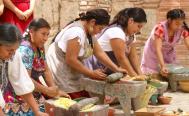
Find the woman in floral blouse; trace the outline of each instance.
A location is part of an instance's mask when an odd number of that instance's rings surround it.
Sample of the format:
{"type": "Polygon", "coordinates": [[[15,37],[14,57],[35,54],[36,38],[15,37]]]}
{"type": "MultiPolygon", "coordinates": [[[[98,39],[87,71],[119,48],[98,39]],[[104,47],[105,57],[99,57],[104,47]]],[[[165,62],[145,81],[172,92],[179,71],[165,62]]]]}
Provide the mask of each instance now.
{"type": "MultiPolygon", "coordinates": [[[[21,54],[22,58],[22,60],[27,70],[33,81],[35,86],[35,90],[34,95],[40,102],[41,101],[42,95],[43,93],[45,97],[58,97],[56,96],[70,97],[66,93],[58,89],[58,88],[53,81],[53,79],[51,75],[51,73],[46,63],[44,45],[46,41],[47,41],[50,29],[50,27],[48,23],[45,19],[41,18],[40,18],[32,21],[29,26],[27,31],[24,34],[24,38],[25,38],[21,43],[19,50],[21,54]],[[43,85],[40,80],[40,78],[41,76],[44,80],[47,86],[43,85]]],[[[43,99],[41,103],[43,104],[43,99]]]]}

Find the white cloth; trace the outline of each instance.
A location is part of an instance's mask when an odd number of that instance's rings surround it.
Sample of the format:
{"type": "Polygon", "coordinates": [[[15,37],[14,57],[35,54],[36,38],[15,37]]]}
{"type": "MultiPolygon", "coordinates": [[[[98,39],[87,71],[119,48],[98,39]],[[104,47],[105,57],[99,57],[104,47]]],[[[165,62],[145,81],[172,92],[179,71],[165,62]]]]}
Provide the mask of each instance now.
{"type": "Polygon", "coordinates": [[[5,104],[5,103],[1,90],[0,91],[0,107],[3,108],[4,108],[5,104]]]}
{"type": "Polygon", "coordinates": [[[22,95],[27,94],[33,92],[34,89],[34,85],[30,77],[29,76],[27,71],[23,63],[22,64],[22,60],[18,50],[17,50],[14,57],[13,56],[13,60],[9,61],[8,66],[8,74],[9,80],[14,90],[17,95],[22,95]]]}
{"type": "Polygon", "coordinates": [[[68,28],[66,28],[62,30],[61,31],[57,36],[55,40],[56,41],[58,42],[58,46],[61,50],[62,49],[63,52],[66,53],[67,46],[67,42],[70,40],[75,38],[78,37],[79,39],[78,41],[81,46],[81,48],[79,52],[79,55],[77,56],[83,56],[85,51],[84,48],[85,39],[86,39],[84,30],[80,27],[71,27],[67,29],[68,28]]]}
{"type": "Polygon", "coordinates": [[[125,43],[127,39],[127,38],[124,32],[121,28],[122,27],[117,26],[116,27],[112,27],[107,29],[107,31],[106,29],[104,33],[103,31],[103,34],[99,37],[98,42],[103,50],[106,51],[112,51],[111,44],[110,45],[110,40],[116,38],[123,40],[125,43]]]}

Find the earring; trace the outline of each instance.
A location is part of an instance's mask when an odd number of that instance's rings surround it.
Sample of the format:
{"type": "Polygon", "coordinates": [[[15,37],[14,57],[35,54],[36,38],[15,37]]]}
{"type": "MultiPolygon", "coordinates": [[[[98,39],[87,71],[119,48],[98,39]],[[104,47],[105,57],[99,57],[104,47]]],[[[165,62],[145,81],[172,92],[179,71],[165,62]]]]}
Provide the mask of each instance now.
{"type": "Polygon", "coordinates": [[[92,33],[94,29],[91,25],[89,28],[89,32],[92,33]]]}

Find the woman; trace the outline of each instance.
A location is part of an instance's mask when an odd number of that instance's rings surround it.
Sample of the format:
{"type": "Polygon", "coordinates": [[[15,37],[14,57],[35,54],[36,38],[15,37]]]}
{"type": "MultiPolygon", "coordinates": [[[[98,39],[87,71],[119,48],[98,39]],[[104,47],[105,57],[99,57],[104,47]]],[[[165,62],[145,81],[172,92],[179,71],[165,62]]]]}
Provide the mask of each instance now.
{"type": "Polygon", "coordinates": [[[34,91],[34,86],[31,79],[30,79],[26,69],[25,68],[22,62],[20,55],[18,51],[16,51],[19,45],[19,43],[21,39],[21,35],[19,31],[15,26],[8,24],[2,24],[4,25],[0,25],[0,68],[1,72],[0,77],[1,78],[0,85],[0,105],[1,109],[0,114],[4,114],[2,113],[2,109],[3,107],[6,114],[6,115],[17,116],[24,115],[31,116],[35,115],[36,116],[47,116],[47,114],[40,112],[37,104],[32,94],[33,89],[34,91]],[[25,106],[29,107],[29,105],[34,113],[34,114],[32,114],[30,109],[27,113],[25,110],[25,106]],[[27,105],[22,101],[24,100],[28,105],[27,105]],[[15,95],[19,95],[21,97],[19,97],[15,95]],[[6,105],[2,104],[6,102],[6,105]]]}
{"type": "Polygon", "coordinates": [[[33,14],[35,2],[35,0],[3,0],[5,7],[3,15],[0,18],[0,23],[10,23],[15,25],[19,28],[22,33],[23,33],[33,18],[33,14]]]}
{"type": "Polygon", "coordinates": [[[35,91],[34,95],[38,100],[39,99],[40,93],[44,94],[50,97],[55,97],[59,96],[70,97],[66,93],[58,89],[53,80],[52,75],[47,65],[45,57],[45,52],[44,45],[45,43],[48,39],[49,32],[50,30],[50,26],[48,22],[44,19],[42,18],[38,18],[40,19],[34,19],[29,25],[28,29],[24,34],[25,40],[22,41],[20,46],[19,49],[22,59],[23,62],[28,72],[34,83],[35,87],[35,91]],[[43,85],[40,80],[40,77],[42,77],[47,85],[48,86],[43,85]]]}
{"type": "Polygon", "coordinates": [[[153,73],[158,73],[160,68],[160,72],[163,76],[167,76],[168,72],[167,67],[166,69],[166,64],[172,64],[176,63],[176,56],[175,47],[177,43],[182,39],[180,38],[184,38],[184,42],[187,48],[189,48],[189,29],[186,24],[185,21],[185,12],[180,9],[174,9],[167,12],[167,20],[163,21],[156,25],[152,31],[150,36],[147,41],[145,45],[143,54],[141,67],[144,74],[145,72],[146,74],[153,73]]]}
{"type": "Polygon", "coordinates": [[[124,72],[124,70],[120,68],[119,68],[114,64],[111,61],[102,50],[99,45],[94,38],[94,35],[100,32],[107,25],[108,25],[110,17],[107,11],[103,9],[93,9],[88,11],[77,19],[69,24],[63,29],[61,31],[55,38],[55,40],[50,46],[47,53],[47,62],[51,71],[53,72],[53,76],[57,85],[62,89],[60,90],[65,90],[72,97],[70,98],[85,97],[89,97],[88,93],[85,92],[81,87],[80,78],[82,77],[81,73],[88,77],[93,79],[97,79],[104,80],[106,76],[106,74],[104,74],[102,70],[96,69],[98,70],[90,70],[82,64],[83,59],[84,59],[92,55],[92,50],[93,50],[96,57],[100,59],[100,61],[106,65],[115,72],[120,71],[124,72]]]}
{"type": "Polygon", "coordinates": [[[4,7],[3,1],[1,0],[0,0],[0,17],[3,13],[4,7]]]}
{"type": "MultiPolygon", "coordinates": [[[[114,17],[114,18],[111,24],[100,34],[99,33],[98,42],[101,47],[106,53],[113,62],[127,70],[129,76],[134,76],[141,75],[142,73],[140,69],[139,59],[137,54],[136,47],[134,43],[135,39],[135,34],[139,32],[140,32],[140,30],[144,25],[147,22],[146,15],[143,9],[139,8],[126,8],[122,10],[114,17]]],[[[106,69],[108,68],[106,67],[97,61],[96,58],[92,57],[85,62],[88,66],[93,67],[93,69],[100,68],[100,67],[106,69]]],[[[106,73],[110,74],[113,72],[110,70],[106,70],[106,73]]]]}

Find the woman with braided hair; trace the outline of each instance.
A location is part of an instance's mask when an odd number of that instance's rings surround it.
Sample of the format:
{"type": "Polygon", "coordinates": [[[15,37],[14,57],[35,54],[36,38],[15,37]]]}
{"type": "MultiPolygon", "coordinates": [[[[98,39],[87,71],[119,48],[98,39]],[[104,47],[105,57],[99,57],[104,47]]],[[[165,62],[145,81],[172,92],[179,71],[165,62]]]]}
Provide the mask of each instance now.
{"type": "Polygon", "coordinates": [[[167,76],[169,72],[166,66],[166,64],[175,64],[176,62],[176,54],[175,47],[178,42],[183,38],[185,44],[188,49],[189,47],[189,29],[186,23],[185,22],[185,14],[183,10],[179,9],[173,9],[167,12],[167,20],[161,22],[154,27],[145,45],[142,59],[141,68],[143,73],[148,74],[154,73],[158,73],[160,72],[162,76],[167,76]],[[158,67],[158,66],[160,66],[160,71],[158,67]]]}

